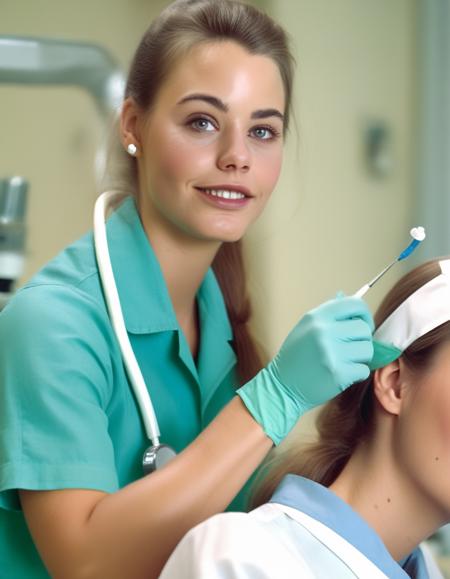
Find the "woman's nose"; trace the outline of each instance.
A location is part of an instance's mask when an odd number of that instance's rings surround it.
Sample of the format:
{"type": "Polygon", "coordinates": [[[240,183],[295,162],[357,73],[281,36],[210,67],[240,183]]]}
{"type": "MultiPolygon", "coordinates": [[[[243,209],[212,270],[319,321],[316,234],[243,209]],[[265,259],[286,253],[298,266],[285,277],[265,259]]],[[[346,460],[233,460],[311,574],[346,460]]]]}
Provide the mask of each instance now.
{"type": "Polygon", "coordinates": [[[247,140],[249,136],[236,129],[233,129],[224,134],[220,146],[217,162],[218,167],[223,171],[248,171],[250,167],[250,153],[247,140]]]}

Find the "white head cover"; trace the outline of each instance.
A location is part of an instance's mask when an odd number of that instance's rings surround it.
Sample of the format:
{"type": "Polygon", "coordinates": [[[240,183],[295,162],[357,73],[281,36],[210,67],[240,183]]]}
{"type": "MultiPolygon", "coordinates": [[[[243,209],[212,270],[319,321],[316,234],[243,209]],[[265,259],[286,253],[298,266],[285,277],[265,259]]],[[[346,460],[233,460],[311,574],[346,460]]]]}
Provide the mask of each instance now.
{"type": "Polygon", "coordinates": [[[394,347],[402,352],[416,340],[440,325],[450,320],[450,259],[439,262],[441,269],[441,274],[428,282],[410,296],[381,324],[374,334],[374,340],[383,344],[394,347]]]}

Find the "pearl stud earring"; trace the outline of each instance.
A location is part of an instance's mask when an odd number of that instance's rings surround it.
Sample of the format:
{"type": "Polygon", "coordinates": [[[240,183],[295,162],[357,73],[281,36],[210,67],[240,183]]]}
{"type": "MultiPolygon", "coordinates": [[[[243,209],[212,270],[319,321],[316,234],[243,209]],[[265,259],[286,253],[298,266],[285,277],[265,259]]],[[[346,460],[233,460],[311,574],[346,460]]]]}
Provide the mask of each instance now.
{"type": "Polygon", "coordinates": [[[137,148],[135,144],[131,143],[127,146],[127,151],[131,156],[135,156],[137,151],[137,148]]]}

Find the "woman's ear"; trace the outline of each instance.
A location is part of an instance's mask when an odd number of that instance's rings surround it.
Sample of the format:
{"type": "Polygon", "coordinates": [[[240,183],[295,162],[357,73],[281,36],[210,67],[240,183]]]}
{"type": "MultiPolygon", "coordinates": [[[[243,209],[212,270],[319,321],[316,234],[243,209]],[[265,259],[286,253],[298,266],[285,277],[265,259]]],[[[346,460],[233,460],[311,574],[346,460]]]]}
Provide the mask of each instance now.
{"type": "Polygon", "coordinates": [[[136,153],[132,156],[138,156],[139,152],[142,151],[141,144],[140,118],[141,116],[139,108],[132,97],[129,97],[124,100],[121,111],[120,120],[120,136],[123,145],[126,151],[128,147],[132,143],[136,148],[136,153]]]}
{"type": "Polygon", "coordinates": [[[375,397],[382,408],[388,413],[394,415],[399,415],[401,411],[405,396],[405,382],[406,368],[401,358],[384,367],[376,370],[374,375],[373,384],[373,389],[375,397]]]}

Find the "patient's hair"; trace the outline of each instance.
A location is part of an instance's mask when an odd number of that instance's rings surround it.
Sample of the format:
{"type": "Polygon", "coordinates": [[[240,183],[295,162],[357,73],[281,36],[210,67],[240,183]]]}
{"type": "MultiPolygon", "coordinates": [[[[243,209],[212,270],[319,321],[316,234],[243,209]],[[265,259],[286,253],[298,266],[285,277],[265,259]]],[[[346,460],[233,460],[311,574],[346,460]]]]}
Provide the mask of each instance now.
{"type": "MultiPolygon", "coordinates": [[[[341,472],[358,445],[369,437],[374,427],[374,414],[373,371],[367,380],[355,384],[327,403],[321,410],[317,419],[318,441],[305,445],[294,445],[268,461],[258,477],[251,502],[253,508],[269,501],[276,488],[286,474],[296,474],[313,480],[325,486],[331,485],[341,472]]],[[[422,264],[401,278],[385,297],[375,315],[376,328],[412,294],[426,283],[439,275],[441,271],[438,259],[422,264]]],[[[402,354],[402,360],[417,375],[428,368],[439,346],[446,340],[450,340],[450,322],[445,322],[412,343],[402,354]]]]}
{"type": "MultiPolygon", "coordinates": [[[[144,34],[132,60],[125,89],[125,98],[131,97],[142,111],[150,111],[161,87],[175,64],[195,46],[210,42],[234,41],[251,53],[268,57],[277,65],[283,83],[285,96],[284,131],[288,128],[292,104],[292,93],[294,69],[294,59],[290,50],[288,36],[281,26],[262,11],[251,5],[234,0],[176,0],[161,12],[144,34]]],[[[262,358],[248,328],[251,312],[251,305],[247,290],[245,270],[240,240],[232,243],[223,243],[216,256],[212,265],[223,294],[233,331],[234,345],[238,361],[238,373],[242,384],[252,378],[263,365],[262,358]]],[[[100,184],[101,191],[109,190],[136,195],[138,187],[137,160],[126,153],[119,138],[119,116],[113,125],[109,140],[105,172],[100,184]]]]}

